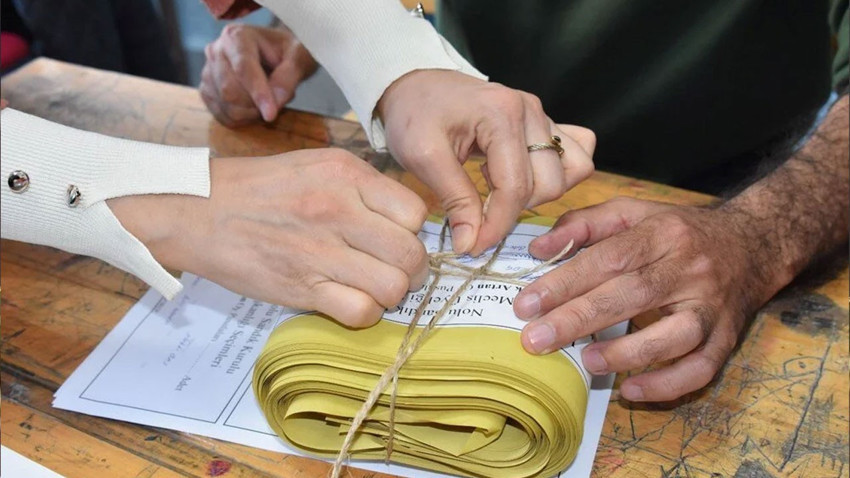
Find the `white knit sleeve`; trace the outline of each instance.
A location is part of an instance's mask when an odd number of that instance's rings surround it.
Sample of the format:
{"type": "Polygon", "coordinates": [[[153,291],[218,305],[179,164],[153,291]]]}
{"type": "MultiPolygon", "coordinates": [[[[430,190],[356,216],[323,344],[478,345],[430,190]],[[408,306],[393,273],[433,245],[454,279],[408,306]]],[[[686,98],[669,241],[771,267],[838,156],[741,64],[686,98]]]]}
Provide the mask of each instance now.
{"type": "Polygon", "coordinates": [[[159,264],[144,245],[124,228],[105,203],[107,199],[129,195],[170,193],[210,197],[209,149],[167,146],[121,139],[84,131],[54,123],[7,107],[0,114],[2,121],[0,128],[0,169],[2,201],[0,230],[3,238],[50,246],[74,253],[96,257],[139,277],[168,298],[175,296],[181,289],[180,283],[159,264]],[[29,188],[19,192],[12,191],[7,179],[13,171],[24,171],[29,178],[29,188]],[[68,187],[77,186],[81,196],[75,208],[68,204],[68,187]]]}
{"type": "Polygon", "coordinates": [[[424,69],[456,70],[483,80],[488,79],[470,65],[433,27],[427,20],[413,16],[396,0],[256,0],[270,10],[290,28],[319,63],[323,65],[340,87],[357,115],[373,147],[380,150],[386,147],[383,125],[374,113],[377,103],[389,85],[408,72],[424,69]]]}

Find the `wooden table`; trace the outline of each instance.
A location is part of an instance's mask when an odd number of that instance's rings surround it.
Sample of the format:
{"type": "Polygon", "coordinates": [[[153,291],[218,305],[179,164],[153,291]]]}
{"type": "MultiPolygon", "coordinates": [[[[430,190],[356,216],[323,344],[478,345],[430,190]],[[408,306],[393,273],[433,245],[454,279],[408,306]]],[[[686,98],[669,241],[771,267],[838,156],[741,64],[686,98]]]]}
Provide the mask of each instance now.
{"type": "MultiPolygon", "coordinates": [[[[761,478],[848,476],[848,370],[848,270],[844,262],[839,273],[820,286],[793,286],[760,311],[744,341],[716,380],[707,388],[671,405],[634,405],[612,396],[593,474],[600,477],[664,476],[761,478]]],[[[52,409],[52,394],[148,288],[139,280],[99,261],[38,246],[2,241],[2,444],[69,477],[135,476],[324,477],[330,468],[323,462],[250,448],[203,437],[52,409]]],[[[167,144],[193,146],[209,145],[215,155],[264,155],[302,148],[337,146],[354,152],[421,194],[437,212],[437,202],[418,181],[400,170],[390,158],[372,152],[358,124],[289,110],[274,123],[230,131],[214,121],[193,89],[73,66],[49,60],[38,60],[2,80],[2,95],[15,108],[71,126],[112,135],[167,144]]],[[[710,197],[643,181],[599,172],[558,201],[531,212],[551,216],[620,195],[649,198],[683,204],[705,204],[710,197]]],[[[467,166],[484,190],[476,159],[467,166]]],[[[352,477],[373,476],[369,473],[352,470],[352,477]]]]}

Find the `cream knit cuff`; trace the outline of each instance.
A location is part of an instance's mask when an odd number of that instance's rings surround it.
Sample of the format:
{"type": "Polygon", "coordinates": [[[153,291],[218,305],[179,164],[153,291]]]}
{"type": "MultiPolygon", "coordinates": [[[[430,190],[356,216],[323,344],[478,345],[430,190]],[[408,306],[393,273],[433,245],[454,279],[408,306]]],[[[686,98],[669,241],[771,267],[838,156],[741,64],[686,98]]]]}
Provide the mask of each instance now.
{"type": "Polygon", "coordinates": [[[358,117],[373,147],[379,150],[386,149],[384,129],[374,110],[385,90],[397,79],[409,72],[424,69],[438,69],[458,71],[483,80],[488,79],[470,65],[433,27],[427,20],[413,16],[396,0],[314,0],[306,1],[284,0],[256,0],[270,10],[290,28],[315,58],[330,74],[342,90],[358,117]]]}
{"type": "Polygon", "coordinates": [[[106,199],[129,195],[152,194],[182,194],[210,197],[209,152],[207,148],[189,148],[160,145],[110,137],[57,124],[7,107],[0,114],[0,143],[0,177],[5,182],[13,171],[24,171],[29,178],[29,188],[17,193],[6,184],[2,184],[2,223],[0,229],[3,238],[50,246],[74,253],[96,257],[139,277],[168,298],[173,298],[183,286],[158,263],[143,244],[124,228],[105,203],[106,199]],[[74,185],[81,195],[74,208],[69,204],[68,189],[74,185]]]}

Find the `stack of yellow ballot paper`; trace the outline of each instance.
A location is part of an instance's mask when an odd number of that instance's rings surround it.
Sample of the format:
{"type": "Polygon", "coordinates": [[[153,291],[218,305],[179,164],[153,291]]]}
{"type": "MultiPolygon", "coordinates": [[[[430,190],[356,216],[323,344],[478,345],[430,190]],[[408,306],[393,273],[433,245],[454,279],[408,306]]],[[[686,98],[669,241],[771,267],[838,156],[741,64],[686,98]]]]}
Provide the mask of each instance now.
{"type": "MultiPolygon", "coordinates": [[[[392,439],[392,461],[435,471],[466,476],[501,477],[551,476],[566,468],[576,455],[582,436],[590,377],[580,364],[580,349],[586,341],[545,356],[532,356],[522,349],[518,335],[524,323],[514,316],[511,302],[521,286],[492,280],[474,280],[451,306],[443,319],[398,372],[392,439]]],[[[288,443],[308,453],[325,457],[337,457],[353,419],[385,370],[393,364],[410,323],[421,304],[424,312],[419,324],[428,323],[463,282],[463,277],[441,277],[430,298],[423,290],[410,294],[402,305],[386,313],[378,325],[362,330],[350,330],[323,316],[305,313],[286,320],[274,331],[255,365],[253,388],[260,405],[274,431],[288,443]]],[[[381,395],[357,432],[349,450],[350,459],[385,460],[390,432],[391,385],[381,395]]],[[[528,235],[512,234],[491,269],[497,272],[519,271],[537,264],[527,253],[528,235]]],[[[438,249],[439,226],[429,223],[420,235],[430,252],[438,249]]],[[[470,266],[478,266],[483,259],[463,259],[470,266]]]]}

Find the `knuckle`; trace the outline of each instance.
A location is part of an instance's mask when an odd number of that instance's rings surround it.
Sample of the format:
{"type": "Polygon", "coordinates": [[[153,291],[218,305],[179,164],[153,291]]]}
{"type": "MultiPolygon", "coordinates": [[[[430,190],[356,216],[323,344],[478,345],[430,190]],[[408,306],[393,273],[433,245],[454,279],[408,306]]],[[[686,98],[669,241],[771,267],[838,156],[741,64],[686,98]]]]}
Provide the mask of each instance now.
{"type": "Polygon", "coordinates": [[[479,207],[480,203],[480,199],[466,194],[462,191],[456,191],[443,198],[441,202],[444,209],[448,212],[452,212],[462,210],[468,210],[472,208],[479,207]]]}
{"type": "Polygon", "coordinates": [[[375,305],[372,299],[365,294],[359,294],[355,297],[352,297],[349,304],[349,314],[345,319],[341,320],[344,324],[354,328],[364,328],[375,324],[380,319],[380,310],[375,305]]]}
{"type": "Polygon", "coordinates": [[[566,190],[566,183],[563,176],[556,176],[551,180],[541,184],[536,185],[534,193],[538,196],[541,203],[555,200],[562,196],[566,190]]]}
{"type": "Polygon", "coordinates": [[[537,292],[541,297],[550,298],[557,300],[567,294],[574,282],[573,276],[560,269],[555,269],[554,271],[538,280],[536,284],[540,287],[537,292]]]}
{"type": "Polygon", "coordinates": [[[333,159],[342,161],[346,161],[359,160],[357,156],[348,151],[344,149],[340,148],[330,147],[332,148],[325,148],[323,151],[327,157],[333,159]]]}
{"type": "Polygon", "coordinates": [[[253,112],[248,110],[242,109],[237,109],[233,107],[235,106],[230,104],[226,104],[221,106],[222,108],[235,124],[240,125],[246,124],[250,122],[258,116],[253,112]]]}
{"type": "Polygon", "coordinates": [[[529,108],[538,112],[542,112],[544,110],[542,102],[539,97],[533,94],[525,92],[522,92],[521,94],[529,108]]]}
{"type": "Polygon", "coordinates": [[[678,398],[685,394],[700,388],[706,384],[698,385],[691,382],[696,378],[691,376],[689,381],[685,382],[681,376],[666,376],[661,378],[658,388],[662,399],[671,400],[678,398]]]}
{"type": "Polygon", "coordinates": [[[666,213],[661,216],[659,220],[662,221],[664,229],[669,236],[681,244],[690,244],[693,231],[691,225],[681,216],[676,214],[666,213]]]}
{"type": "Polygon", "coordinates": [[[245,59],[242,55],[231,59],[231,65],[235,74],[239,77],[244,77],[248,76],[251,72],[251,66],[250,60],[245,59]]]}
{"type": "Polygon", "coordinates": [[[236,81],[230,77],[225,77],[221,83],[220,87],[221,97],[224,102],[229,103],[237,103],[241,101],[243,97],[242,90],[236,81]]]}
{"type": "Polygon", "coordinates": [[[684,315],[677,323],[679,334],[678,336],[692,343],[694,348],[704,345],[707,337],[705,327],[702,320],[697,315],[684,315]]]}
{"type": "Polygon", "coordinates": [[[580,161],[576,164],[572,164],[569,170],[569,174],[572,178],[572,182],[575,184],[584,180],[591,176],[595,170],[595,166],[592,158],[589,156],[580,161]]]}
{"type": "Polygon", "coordinates": [[[410,283],[409,278],[407,275],[398,270],[394,270],[394,271],[385,276],[384,289],[384,296],[379,302],[384,306],[388,308],[395,306],[403,299],[408,292],[410,283]]]}
{"type": "Polygon", "coordinates": [[[244,34],[246,30],[245,25],[240,23],[229,23],[222,29],[222,36],[225,37],[235,38],[240,36],[244,34]]]}
{"type": "Polygon", "coordinates": [[[723,364],[723,361],[718,359],[711,354],[703,353],[699,355],[698,369],[694,375],[694,383],[695,387],[692,390],[700,389],[707,385],[714,377],[721,368],[723,364]]]}
{"type": "Polygon", "coordinates": [[[647,267],[645,267],[629,274],[635,276],[634,287],[629,290],[627,300],[636,305],[643,308],[654,302],[661,295],[666,291],[662,285],[662,279],[658,277],[658,272],[654,271],[647,267]]]}
{"type": "Polygon", "coordinates": [[[524,105],[522,97],[516,91],[501,85],[493,84],[488,92],[488,102],[491,106],[502,114],[516,117],[522,114],[524,105]]]}
{"type": "Polygon", "coordinates": [[[600,263],[603,269],[604,270],[612,272],[616,274],[621,274],[627,270],[630,262],[630,257],[624,252],[618,249],[608,248],[603,248],[599,253],[600,259],[600,263]]]}
{"type": "Polygon", "coordinates": [[[663,339],[657,338],[651,338],[643,341],[637,346],[636,355],[637,360],[641,366],[651,365],[665,359],[665,352],[667,348],[663,339]]]}
{"type": "Polygon", "coordinates": [[[297,202],[297,210],[300,216],[311,223],[321,223],[335,219],[341,214],[341,208],[339,202],[334,198],[323,192],[318,190],[303,193],[299,198],[297,202]]]}
{"type": "Polygon", "coordinates": [[[595,132],[588,128],[576,125],[570,125],[570,138],[578,144],[588,155],[592,156],[595,150],[597,143],[597,138],[595,132]]]}
{"type": "Polygon", "coordinates": [[[317,225],[340,221],[344,219],[345,212],[350,211],[350,205],[345,202],[340,200],[340,196],[333,190],[318,186],[313,186],[302,189],[297,196],[293,199],[292,208],[293,214],[310,224],[317,225]]]}
{"type": "Polygon", "coordinates": [[[699,333],[703,344],[705,343],[714,331],[714,326],[717,314],[713,308],[706,305],[700,305],[693,308],[694,317],[693,321],[700,332],[699,333]]]}
{"type": "MultiPolygon", "coordinates": [[[[424,202],[417,198],[413,201],[405,208],[406,214],[408,214],[407,220],[410,224],[415,225],[420,229],[428,217],[428,209],[424,202]]],[[[417,240],[417,245],[420,246],[421,253],[425,255],[424,246],[417,240]]]]}
{"type": "Polygon", "coordinates": [[[718,347],[724,351],[731,351],[737,343],[739,334],[733,327],[716,327],[714,332],[717,337],[718,347]]]}
{"type": "Polygon", "coordinates": [[[585,313],[588,319],[588,326],[592,325],[591,322],[598,317],[602,316],[609,317],[617,317],[623,314],[624,310],[624,296],[622,292],[618,292],[614,295],[609,295],[601,294],[592,296],[588,298],[585,313]]]}
{"type": "Polygon", "coordinates": [[[324,169],[327,168],[327,173],[347,178],[357,174],[362,170],[362,161],[356,156],[345,150],[337,148],[329,148],[321,151],[322,164],[319,166],[324,169]]]}
{"type": "Polygon", "coordinates": [[[579,327],[576,322],[576,316],[574,311],[565,311],[546,319],[555,332],[555,338],[554,345],[557,347],[561,347],[569,344],[576,336],[579,327]]]}
{"type": "Polygon", "coordinates": [[[597,137],[594,131],[588,128],[583,127],[577,126],[578,132],[581,136],[581,140],[583,144],[589,147],[591,152],[595,150],[597,143],[597,137]]]}
{"type": "Polygon", "coordinates": [[[707,376],[706,383],[711,380],[714,376],[723,366],[729,351],[719,344],[719,339],[714,341],[709,342],[698,351],[698,368],[703,374],[707,376]]]}
{"type": "Polygon", "coordinates": [[[408,274],[409,277],[417,272],[427,261],[427,254],[423,244],[416,239],[412,244],[404,248],[401,253],[399,264],[403,271],[408,274]]]}
{"type": "Polygon", "coordinates": [[[591,329],[594,319],[597,315],[597,311],[594,304],[589,301],[583,301],[583,303],[569,307],[563,314],[563,320],[559,320],[558,337],[571,337],[575,335],[591,329]]]}
{"type": "Polygon", "coordinates": [[[693,258],[690,265],[690,273],[696,276],[704,276],[711,275],[714,269],[714,262],[708,255],[703,252],[698,252],[693,258]]]}

